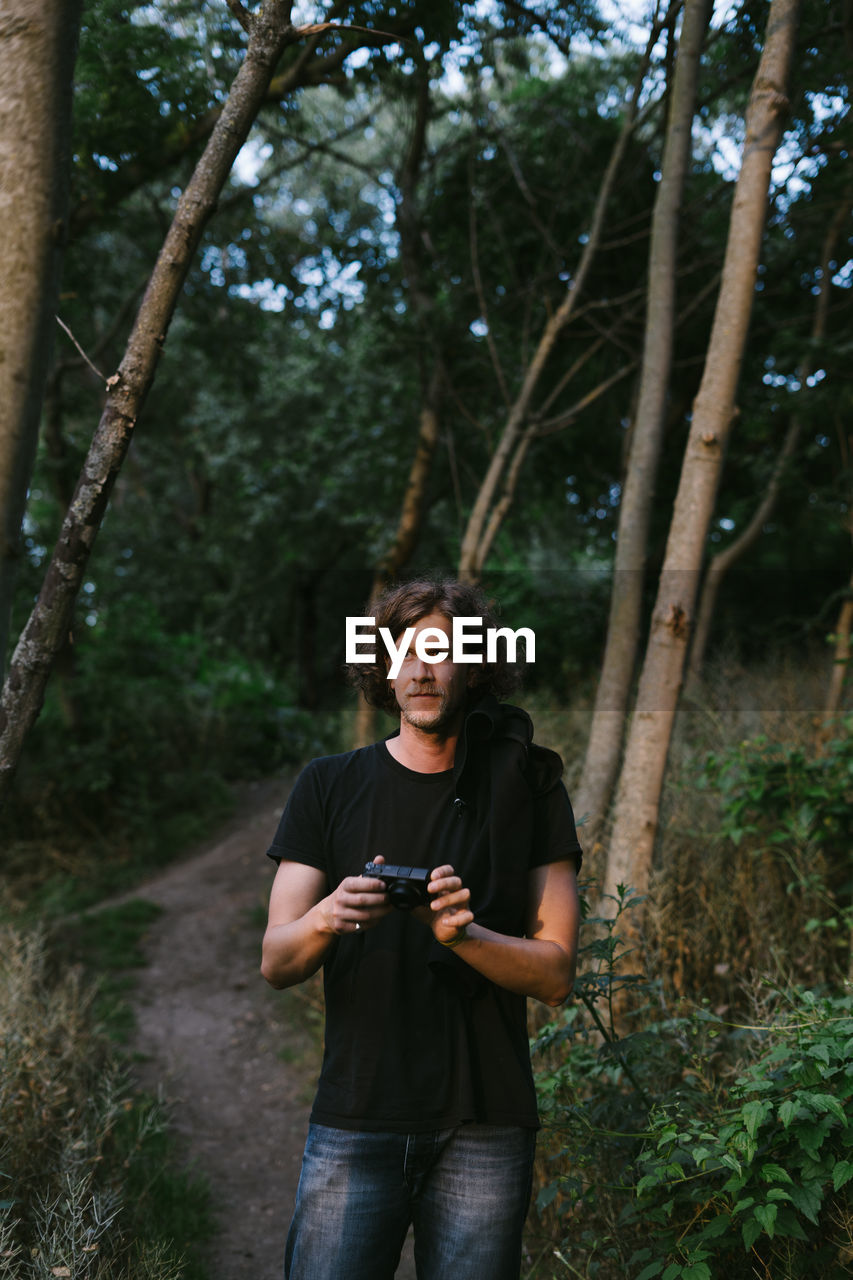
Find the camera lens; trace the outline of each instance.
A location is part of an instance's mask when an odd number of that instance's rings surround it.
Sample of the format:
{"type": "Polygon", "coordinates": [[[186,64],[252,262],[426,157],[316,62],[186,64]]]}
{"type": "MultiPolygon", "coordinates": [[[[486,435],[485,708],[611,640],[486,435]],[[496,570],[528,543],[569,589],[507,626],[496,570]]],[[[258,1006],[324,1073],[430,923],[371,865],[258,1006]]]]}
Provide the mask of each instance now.
{"type": "Polygon", "coordinates": [[[393,906],[399,910],[409,910],[416,906],[422,898],[417,885],[399,881],[390,885],[388,889],[388,897],[393,906]]]}

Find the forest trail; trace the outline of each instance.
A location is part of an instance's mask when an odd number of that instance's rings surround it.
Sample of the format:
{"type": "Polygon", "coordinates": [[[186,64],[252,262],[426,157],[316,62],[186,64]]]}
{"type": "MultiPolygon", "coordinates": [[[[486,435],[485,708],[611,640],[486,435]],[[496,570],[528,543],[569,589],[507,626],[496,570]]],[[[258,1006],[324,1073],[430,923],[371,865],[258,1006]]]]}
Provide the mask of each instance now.
{"type": "MultiPolygon", "coordinates": [[[[246,787],[232,821],[201,850],[127,896],[156,903],[163,909],[144,942],[147,965],[140,971],[134,995],[136,1075],[141,1087],[164,1096],[187,1163],[208,1178],[217,1228],[207,1252],[208,1280],[281,1280],[284,1249],[319,1064],[318,987],[281,992],[271,990],[259,975],[262,921],[275,868],[265,855],[287,795],[290,780],[276,778],[246,787]]],[[[410,1241],[397,1280],[414,1280],[410,1241]]]]}

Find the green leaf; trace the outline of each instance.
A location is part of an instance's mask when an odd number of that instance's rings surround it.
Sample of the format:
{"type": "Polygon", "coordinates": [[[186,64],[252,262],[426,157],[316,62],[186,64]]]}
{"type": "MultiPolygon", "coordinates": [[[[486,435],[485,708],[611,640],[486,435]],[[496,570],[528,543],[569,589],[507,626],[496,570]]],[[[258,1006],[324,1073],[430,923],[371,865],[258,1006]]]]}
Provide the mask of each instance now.
{"type": "Polygon", "coordinates": [[[815,1180],[805,1181],[798,1186],[794,1185],[791,1191],[791,1199],[796,1208],[807,1218],[817,1226],[818,1220],[818,1214],[823,1201],[823,1189],[821,1183],[815,1180]]]}
{"type": "Polygon", "coordinates": [[[778,1214],[776,1226],[776,1237],[789,1237],[805,1243],[809,1238],[795,1213],[791,1210],[783,1206],[778,1214]]]}
{"type": "Polygon", "coordinates": [[[838,1160],[833,1169],[833,1185],[835,1192],[841,1189],[853,1176],[853,1162],[842,1160],[838,1160]]]}
{"type": "Polygon", "coordinates": [[[555,1199],[558,1191],[558,1186],[556,1182],[551,1182],[541,1189],[537,1196],[536,1203],[537,1210],[541,1211],[548,1207],[555,1199]]]}
{"type": "Polygon", "coordinates": [[[664,1259],[657,1259],[645,1267],[635,1278],[635,1280],[653,1280],[653,1278],[659,1276],[664,1263],[664,1259]]]}
{"type": "Polygon", "coordinates": [[[771,1103],[766,1100],[753,1100],[743,1106],[741,1113],[748,1135],[754,1139],[761,1125],[771,1110],[771,1103]]]}
{"type": "Polygon", "coordinates": [[[819,1159],[819,1151],[827,1135],[827,1125],[825,1121],[800,1126],[798,1132],[800,1147],[814,1160],[819,1159]]]}
{"type": "Polygon", "coordinates": [[[681,1275],[683,1280],[711,1280],[711,1272],[706,1262],[698,1262],[682,1269],[681,1275]]]}
{"type": "Polygon", "coordinates": [[[846,1125],[847,1117],[844,1109],[838,1099],[829,1094],[809,1094],[805,1099],[808,1105],[819,1114],[830,1112],[846,1125]]]}
{"type": "Polygon", "coordinates": [[[760,1222],[762,1227],[770,1238],[774,1237],[776,1219],[778,1210],[776,1203],[768,1203],[768,1204],[756,1206],[754,1213],[755,1218],[760,1222]]]}
{"type": "Polygon", "coordinates": [[[699,1235],[698,1239],[713,1239],[723,1234],[729,1229],[730,1223],[730,1218],[728,1214],[720,1214],[706,1223],[699,1235]]]}
{"type": "Polygon", "coordinates": [[[781,1165],[769,1163],[761,1166],[761,1178],[766,1181],[779,1181],[791,1183],[793,1180],[789,1173],[781,1165]]]}
{"type": "Polygon", "coordinates": [[[749,1251],[762,1231],[761,1224],[754,1216],[743,1223],[742,1232],[742,1236],[745,1248],[749,1251]]]}

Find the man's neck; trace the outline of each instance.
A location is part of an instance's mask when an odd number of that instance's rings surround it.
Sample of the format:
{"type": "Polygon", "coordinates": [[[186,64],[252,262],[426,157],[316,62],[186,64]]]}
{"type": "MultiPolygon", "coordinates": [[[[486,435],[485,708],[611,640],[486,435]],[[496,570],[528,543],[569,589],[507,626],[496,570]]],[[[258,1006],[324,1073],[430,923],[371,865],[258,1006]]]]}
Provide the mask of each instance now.
{"type": "Polygon", "coordinates": [[[393,758],[406,767],[416,772],[431,773],[443,772],[452,768],[459,734],[458,728],[454,733],[445,735],[420,730],[402,720],[399,735],[386,741],[386,745],[393,758]]]}

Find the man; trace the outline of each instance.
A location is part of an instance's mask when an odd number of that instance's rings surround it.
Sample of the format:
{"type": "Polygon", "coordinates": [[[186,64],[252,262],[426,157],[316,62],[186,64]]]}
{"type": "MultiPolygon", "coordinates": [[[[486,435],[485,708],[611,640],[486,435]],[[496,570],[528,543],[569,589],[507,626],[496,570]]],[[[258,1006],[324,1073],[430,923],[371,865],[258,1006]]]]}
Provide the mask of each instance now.
{"type": "Polygon", "coordinates": [[[391,1280],[409,1224],[413,1223],[418,1280],[519,1280],[522,1229],[529,1202],[537,1116],[527,1037],[525,996],[556,1006],[566,999],[573,983],[579,919],[576,873],[582,856],[557,754],[533,746],[527,714],[496,701],[511,685],[506,663],[426,661],[417,654],[419,635],[435,627],[450,637],[453,618],[492,618],[479,588],[455,582],[414,582],[390,590],[374,608],[377,629],[386,627],[402,657],[394,680],[385,657],[353,669],[368,699],[399,714],[399,732],[364,749],[311,762],[294,787],[269,853],[279,865],[272,889],[261,972],[275,988],[298,984],[324,965],[327,1039],[285,1259],[285,1280],[391,1280]],[[392,908],[383,881],[361,873],[366,863],[428,868],[428,903],[407,911],[392,908]],[[411,644],[403,654],[399,642],[409,630],[411,644]]]}

